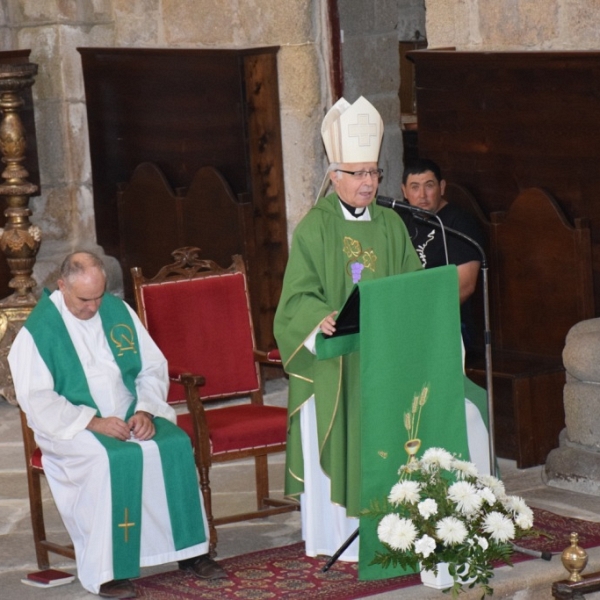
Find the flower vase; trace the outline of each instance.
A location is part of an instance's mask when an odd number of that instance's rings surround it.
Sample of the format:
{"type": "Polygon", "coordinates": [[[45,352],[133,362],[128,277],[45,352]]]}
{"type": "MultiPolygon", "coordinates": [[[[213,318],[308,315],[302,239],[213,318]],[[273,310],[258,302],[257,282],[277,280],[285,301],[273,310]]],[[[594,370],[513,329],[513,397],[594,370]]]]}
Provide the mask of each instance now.
{"type": "MultiPolygon", "coordinates": [[[[449,571],[449,563],[442,562],[437,564],[437,576],[433,570],[422,569],[420,573],[423,585],[429,587],[442,590],[452,587],[454,584],[453,578],[449,571]]],[[[459,576],[458,580],[461,585],[471,583],[475,578],[465,579],[459,576]]]]}

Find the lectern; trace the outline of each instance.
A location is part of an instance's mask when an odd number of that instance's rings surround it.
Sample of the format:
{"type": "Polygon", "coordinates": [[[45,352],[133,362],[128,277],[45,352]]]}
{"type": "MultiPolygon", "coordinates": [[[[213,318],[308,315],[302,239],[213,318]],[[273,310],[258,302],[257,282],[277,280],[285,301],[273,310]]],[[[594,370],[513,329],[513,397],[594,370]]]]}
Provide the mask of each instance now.
{"type": "MultiPolygon", "coordinates": [[[[398,468],[429,447],[440,447],[469,460],[465,403],[465,378],[463,374],[459,308],[458,278],[456,267],[451,265],[442,267],[358,283],[338,316],[338,333],[330,338],[319,334],[317,341],[317,358],[327,359],[353,352],[360,352],[360,432],[353,432],[349,443],[360,445],[360,485],[356,492],[360,497],[360,508],[367,509],[372,500],[386,498],[391,488],[398,480],[398,468]]],[[[384,550],[376,534],[377,523],[373,519],[360,517],[360,536],[359,575],[361,579],[377,579],[397,576],[407,572],[400,567],[384,569],[370,563],[377,550],[384,550]]],[[[486,412],[485,397],[478,399],[482,415],[486,412]]]]}

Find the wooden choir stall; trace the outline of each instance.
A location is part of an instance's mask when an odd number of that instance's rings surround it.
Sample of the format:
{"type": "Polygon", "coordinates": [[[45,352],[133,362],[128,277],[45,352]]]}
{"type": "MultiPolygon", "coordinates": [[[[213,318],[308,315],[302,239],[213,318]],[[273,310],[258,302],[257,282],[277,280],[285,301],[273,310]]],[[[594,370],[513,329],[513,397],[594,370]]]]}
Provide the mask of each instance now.
{"type": "Polygon", "coordinates": [[[184,246],[200,246],[203,255],[229,266],[233,254],[241,254],[246,262],[257,340],[261,347],[274,348],[272,324],[287,258],[287,239],[277,67],[278,47],[226,50],[103,48],[78,48],[82,59],[89,129],[97,241],[109,255],[119,258],[124,275],[125,297],[130,303],[133,298],[129,271],[132,266],[141,266],[146,273],[154,273],[170,260],[172,250],[184,246]]]}
{"type": "MultiPolygon", "coordinates": [[[[600,103],[595,87],[600,71],[600,52],[465,52],[449,50],[418,50],[408,54],[415,65],[419,156],[437,161],[448,183],[448,201],[458,203],[477,216],[488,237],[493,382],[495,401],[495,436],[498,456],[515,459],[520,468],[544,463],[549,451],[558,446],[558,435],[564,427],[563,388],[565,375],[561,356],[567,332],[576,322],[596,316],[600,301],[600,180],[595,176],[600,148],[600,125],[596,118],[600,103]]],[[[478,383],[485,383],[483,359],[474,355],[467,360],[467,374],[478,383]]]]}

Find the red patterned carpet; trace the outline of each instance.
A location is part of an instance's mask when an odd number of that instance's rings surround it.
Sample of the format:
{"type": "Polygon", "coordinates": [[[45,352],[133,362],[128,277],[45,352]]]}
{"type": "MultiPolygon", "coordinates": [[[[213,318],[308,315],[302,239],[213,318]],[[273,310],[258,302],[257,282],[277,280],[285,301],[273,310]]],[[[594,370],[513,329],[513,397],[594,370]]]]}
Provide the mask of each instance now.
{"type": "MultiPolygon", "coordinates": [[[[220,562],[229,575],[229,579],[204,582],[186,573],[175,571],[146,577],[135,581],[138,597],[156,600],[195,599],[218,600],[350,600],[420,584],[419,574],[378,581],[358,581],[356,564],[337,562],[326,574],[320,571],[327,560],[309,558],[303,555],[303,542],[285,547],[266,550],[227,559],[220,562]]],[[[579,536],[579,545],[584,548],[600,547],[600,524],[558,516],[547,511],[534,509],[536,535],[518,541],[519,546],[545,552],[560,553],[568,546],[570,533],[577,532],[579,536]]],[[[514,553],[514,563],[532,558],[520,553],[514,553]]]]}

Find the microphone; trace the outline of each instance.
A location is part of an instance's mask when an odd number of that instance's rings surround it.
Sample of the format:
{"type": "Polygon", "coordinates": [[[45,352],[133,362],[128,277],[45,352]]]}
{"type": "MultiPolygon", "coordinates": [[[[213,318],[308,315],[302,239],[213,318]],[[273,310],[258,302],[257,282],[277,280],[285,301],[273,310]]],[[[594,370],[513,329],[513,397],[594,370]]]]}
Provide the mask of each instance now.
{"type": "Polygon", "coordinates": [[[426,218],[435,218],[440,221],[439,217],[434,213],[425,209],[413,206],[407,202],[404,198],[400,199],[378,195],[376,198],[376,204],[394,209],[397,208],[414,213],[426,218]]]}
{"type": "MultiPolygon", "coordinates": [[[[376,204],[393,209],[399,209],[411,212],[414,217],[419,221],[432,225],[441,231],[443,245],[446,264],[449,264],[448,250],[446,236],[446,228],[437,214],[422,208],[416,207],[408,203],[404,198],[400,199],[378,195],[376,198],[376,204]],[[434,218],[434,223],[428,220],[434,218]]],[[[424,259],[424,255],[419,257],[424,259]]]]}

